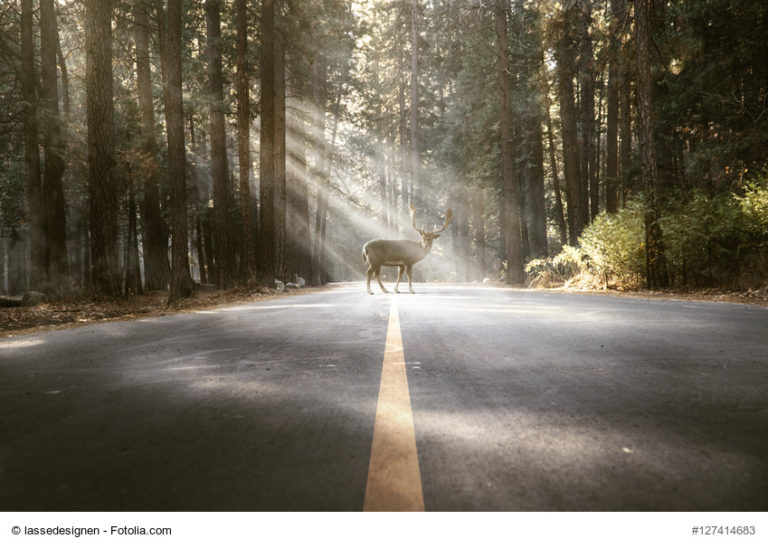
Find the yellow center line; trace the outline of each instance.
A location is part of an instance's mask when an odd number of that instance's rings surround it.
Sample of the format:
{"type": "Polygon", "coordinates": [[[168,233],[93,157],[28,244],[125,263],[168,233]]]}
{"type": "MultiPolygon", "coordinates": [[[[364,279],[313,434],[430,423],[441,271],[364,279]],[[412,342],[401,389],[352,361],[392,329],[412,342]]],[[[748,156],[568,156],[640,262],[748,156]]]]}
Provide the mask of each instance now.
{"type": "Polygon", "coordinates": [[[393,294],[390,313],[379,395],[378,400],[364,506],[364,511],[424,511],[423,495],[408,386],[396,298],[393,294]]]}

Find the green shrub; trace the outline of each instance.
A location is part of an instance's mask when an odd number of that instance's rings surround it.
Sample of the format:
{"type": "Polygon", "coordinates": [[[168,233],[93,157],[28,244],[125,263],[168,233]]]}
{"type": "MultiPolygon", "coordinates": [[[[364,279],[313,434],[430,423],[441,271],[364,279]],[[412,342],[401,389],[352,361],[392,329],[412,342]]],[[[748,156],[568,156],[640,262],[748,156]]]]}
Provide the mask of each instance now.
{"type": "MultiPolygon", "coordinates": [[[[666,207],[660,220],[668,271],[673,286],[754,286],[764,284],[768,275],[768,178],[749,183],[737,193],[710,196],[697,192],[666,207]]],[[[585,229],[579,239],[580,248],[565,246],[560,254],[553,258],[531,261],[526,267],[526,272],[533,285],[577,285],[583,287],[608,287],[632,288],[643,285],[645,278],[645,216],[642,201],[629,204],[616,214],[601,214],[585,229]]]]}
{"type": "Polygon", "coordinates": [[[604,285],[637,286],[644,274],[644,216],[642,206],[637,203],[630,203],[627,207],[615,214],[602,213],[586,228],[579,239],[581,246],[581,254],[586,257],[586,266],[591,273],[604,281],[604,285]]]}
{"type": "Polygon", "coordinates": [[[750,183],[746,185],[744,195],[736,198],[744,218],[744,227],[748,234],[758,245],[765,244],[768,239],[768,178],[763,180],[750,183]]]}
{"type": "Polygon", "coordinates": [[[673,285],[693,285],[697,286],[721,284],[733,278],[740,268],[740,253],[747,241],[744,230],[745,222],[743,213],[733,195],[721,195],[710,197],[696,192],[689,201],[682,203],[662,217],[661,222],[664,239],[668,268],[673,276],[673,285]]]}

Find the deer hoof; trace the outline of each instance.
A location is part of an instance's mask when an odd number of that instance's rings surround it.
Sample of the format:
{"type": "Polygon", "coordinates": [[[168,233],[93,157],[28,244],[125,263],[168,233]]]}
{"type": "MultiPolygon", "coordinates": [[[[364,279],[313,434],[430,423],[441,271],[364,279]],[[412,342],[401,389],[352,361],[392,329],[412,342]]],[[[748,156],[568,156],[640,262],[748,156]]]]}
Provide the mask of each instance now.
{"type": "Polygon", "coordinates": [[[410,291],[409,289],[409,293],[414,294],[415,294],[415,291],[411,289],[410,291]]]}

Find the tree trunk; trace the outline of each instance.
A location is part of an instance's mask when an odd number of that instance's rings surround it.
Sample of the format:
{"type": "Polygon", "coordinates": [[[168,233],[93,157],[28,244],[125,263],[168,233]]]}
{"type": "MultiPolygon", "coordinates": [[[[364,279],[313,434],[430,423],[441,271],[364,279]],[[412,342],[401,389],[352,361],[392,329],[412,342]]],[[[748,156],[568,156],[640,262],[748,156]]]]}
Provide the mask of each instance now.
{"type": "Polygon", "coordinates": [[[540,25],[537,15],[526,9],[521,0],[517,0],[515,8],[516,22],[514,33],[518,33],[521,38],[518,55],[520,71],[520,91],[523,101],[523,110],[520,123],[520,146],[523,152],[522,161],[524,188],[525,215],[527,231],[528,256],[537,258],[546,257],[548,252],[545,191],[544,186],[544,150],[542,124],[543,108],[546,103],[540,82],[545,64],[540,25]]]}
{"type": "Polygon", "coordinates": [[[500,125],[502,168],[502,202],[501,206],[502,228],[505,244],[504,255],[507,262],[506,283],[513,284],[524,283],[523,254],[521,235],[520,202],[518,194],[518,183],[516,179],[515,159],[511,141],[512,137],[512,120],[510,104],[510,85],[508,67],[507,24],[508,0],[497,0],[495,12],[495,24],[498,42],[497,73],[500,89],[500,125]]]}
{"type": "Polygon", "coordinates": [[[546,118],[550,163],[552,171],[552,184],[555,197],[555,215],[559,233],[561,246],[568,244],[567,229],[563,207],[556,155],[550,109],[548,104],[546,111],[546,118]]]}
{"type": "Polygon", "coordinates": [[[592,218],[597,217],[598,207],[598,190],[596,176],[595,139],[594,65],[592,41],[590,30],[592,19],[591,4],[592,0],[581,0],[581,48],[578,62],[579,68],[580,100],[580,166],[580,200],[584,207],[580,209],[582,225],[587,226],[592,218]]]}
{"type": "Polygon", "coordinates": [[[115,178],[114,102],[112,68],[112,0],[86,0],[86,85],[88,133],[88,149],[90,206],[92,279],[93,291],[104,296],[118,296],[120,292],[120,277],[117,242],[117,194],[115,178]]]}
{"type": "Polygon", "coordinates": [[[55,295],[60,294],[66,290],[68,275],[68,261],[66,245],[66,230],[63,176],[65,165],[63,158],[64,144],[61,136],[56,53],[58,45],[53,0],[40,0],[41,50],[41,62],[43,101],[44,140],[45,160],[42,190],[42,205],[46,216],[45,229],[47,275],[48,291],[55,295]]]}
{"type": "Polygon", "coordinates": [[[137,223],[137,210],[133,180],[130,168],[128,166],[128,236],[126,244],[125,265],[125,281],[124,294],[126,298],[133,294],[143,294],[139,261],[137,223]]]}
{"type": "Polygon", "coordinates": [[[385,141],[383,135],[383,114],[381,108],[381,104],[379,101],[377,116],[377,143],[378,149],[376,152],[376,165],[380,195],[381,211],[381,224],[389,229],[390,225],[388,206],[388,192],[386,166],[385,141]]]}
{"type": "Polygon", "coordinates": [[[668,279],[664,249],[663,236],[659,222],[660,214],[659,196],[660,186],[656,160],[654,137],[654,116],[653,109],[650,44],[650,26],[649,22],[650,10],[649,0],[635,0],[637,68],[638,72],[637,95],[639,134],[641,158],[641,170],[644,190],[646,194],[646,212],[645,216],[647,284],[649,288],[665,287],[668,283],[668,279]]]}
{"type": "Polygon", "coordinates": [[[142,149],[145,157],[146,172],[143,178],[143,197],[141,211],[143,226],[142,244],[144,253],[144,262],[145,284],[147,290],[162,290],[167,288],[170,271],[167,254],[167,230],[162,219],[160,205],[159,174],[157,161],[158,147],[155,132],[155,121],[152,91],[151,72],[149,52],[149,32],[147,10],[147,0],[135,0],[135,11],[136,75],[138,96],[141,115],[142,149]]]}
{"type": "Polygon", "coordinates": [[[205,261],[208,281],[210,284],[215,278],[216,266],[214,262],[213,221],[213,208],[204,205],[200,213],[200,229],[203,236],[203,253],[205,257],[205,261]]]}
{"type": "Polygon", "coordinates": [[[316,74],[315,97],[315,104],[318,109],[317,117],[321,159],[318,163],[322,166],[319,174],[321,187],[318,191],[316,215],[313,261],[313,285],[323,285],[329,281],[327,266],[325,262],[326,249],[328,194],[328,187],[333,161],[334,151],[338,126],[341,97],[341,86],[338,91],[333,108],[333,117],[332,136],[329,145],[325,138],[325,117],[324,106],[327,93],[327,70],[324,65],[316,74]]]}
{"type": "Polygon", "coordinates": [[[472,206],[466,189],[461,190],[460,205],[456,211],[456,222],[458,229],[458,252],[460,269],[458,273],[460,282],[469,282],[473,270],[470,266],[470,253],[469,249],[471,245],[470,232],[470,217],[472,213],[472,206]]]}
{"type": "Polygon", "coordinates": [[[287,97],[298,97],[298,104],[291,103],[291,109],[286,109],[286,121],[288,133],[296,138],[298,145],[289,152],[294,167],[288,171],[286,182],[287,203],[286,208],[286,281],[296,282],[297,277],[303,278],[305,282],[311,283],[311,265],[308,192],[306,182],[308,177],[306,152],[308,144],[304,136],[312,133],[312,127],[307,128],[307,120],[303,116],[294,114],[288,117],[288,112],[295,113],[302,112],[301,102],[308,104],[312,101],[307,95],[306,77],[297,70],[293,70],[292,89],[290,93],[286,93],[287,97]]]}
{"type": "Polygon", "coordinates": [[[92,270],[91,250],[92,248],[89,227],[89,220],[88,215],[83,214],[78,221],[78,232],[81,236],[82,260],[81,285],[85,290],[91,290],[93,285],[92,280],[92,270]]]}
{"type": "Polygon", "coordinates": [[[485,278],[487,269],[486,262],[486,243],[485,220],[485,196],[483,190],[478,190],[474,197],[474,223],[476,246],[476,269],[478,280],[481,281],[485,278]]]}
{"type": "Polygon", "coordinates": [[[606,209],[607,213],[616,213],[618,209],[618,196],[617,192],[618,172],[618,124],[619,104],[618,81],[618,47],[620,43],[619,32],[619,0],[611,0],[611,19],[608,49],[609,57],[607,103],[606,154],[606,176],[605,181],[606,209]]]}
{"type": "MultiPolygon", "coordinates": [[[[275,187],[275,271],[282,279],[286,280],[285,264],[287,195],[286,194],[286,122],[285,49],[281,32],[276,32],[275,37],[275,87],[275,139],[274,143],[275,187]]],[[[276,14],[280,13],[280,0],[275,0],[276,14]]]]}
{"type": "MultiPolygon", "coordinates": [[[[448,225],[448,230],[451,240],[451,254],[453,258],[453,262],[456,276],[456,281],[462,281],[461,276],[462,268],[463,268],[461,256],[461,245],[459,232],[458,211],[453,214],[457,219],[448,225]]],[[[462,201],[458,190],[453,190],[449,198],[450,204],[456,204],[457,208],[462,201]]]]}
{"type": "Polygon", "coordinates": [[[191,295],[191,278],[189,269],[188,248],[187,197],[185,139],[182,93],[182,66],[181,62],[182,42],[182,0],[168,0],[166,21],[167,27],[162,61],[165,67],[164,71],[167,75],[164,90],[164,96],[168,146],[168,168],[170,184],[170,202],[172,217],[172,268],[170,286],[169,303],[191,295]]]}
{"type": "Polygon", "coordinates": [[[575,62],[573,43],[568,26],[573,12],[572,8],[563,14],[563,27],[560,31],[555,51],[557,66],[558,94],[560,106],[561,130],[563,145],[563,157],[566,192],[568,229],[570,245],[577,245],[579,237],[584,227],[582,209],[588,206],[582,202],[580,165],[576,113],[573,82],[575,62]]]}
{"type": "Polygon", "coordinates": [[[546,208],[544,186],[544,172],[543,137],[540,112],[541,107],[538,94],[536,94],[536,100],[532,101],[529,108],[529,114],[526,118],[526,129],[525,146],[527,151],[526,176],[527,183],[526,212],[530,256],[535,258],[546,257],[548,253],[547,246],[546,208]]]}
{"type": "Polygon", "coordinates": [[[210,125],[211,159],[211,176],[213,185],[214,205],[215,257],[218,278],[215,283],[221,288],[231,287],[235,281],[234,254],[230,237],[231,229],[230,217],[231,199],[226,143],[224,109],[220,19],[221,0],[205,0],[207,38],[207,64],[210,125]]]}
{"type": "Polygon", "coordinates": [[[200,284],[208,284],[208,264],[205,249],[205,237],[203,233],[201,218],[201,214],[198,210],[195,214],[194,219],[195,245],[198,258],[198,265],[200,276],[200,284]]]}
{"type": "Polygon", "coordinates": [[[70,114],[70,108],[69,81],[67,66],[61,47],[61,42],[58,28],[58,24],[56,24],[54,29],[56,46],[56,56],[60,72],[61,78],[62,109],[65,114],[70,114]]]}
{"type": "Polygon", "coordinates": [[[43,284],[46,272],[44,245],[44,227],[45,219],[42,207],[41,166],[40,162],[36,84],[34,57],[33,0],[21,0],[21,81],[23,105],[24,151],[27,179],[27,192],[29,215],[30,288],[36,290],[44,289],[43,284]]]}
{"type": "Polygon", "coordinates": [[[388,189],[389,210],[388,215],[389,225],[388,238],[392,238],[396,232],[397,208],[398,191],[396,181],[397,181],[396,168],[397,161],[396,158],[396,150],[391,146],[388,161],[388,167],[387,171],[388,183],[387,185],[388,189]]]}
{"type": "Polygon", "coordinates": [[[398,54],[398,72],[399,86],[398,95],[399,117],[399,140],[400,158],[401,204],[403,208],[407,207],[410,202],[407,177],[408,165],[406,139],[407,134],[406,129],[407,125],[405,103],[405,81],[403,65],[403,58],[402,54],[398,54]]]}
{"type": "MultiPolygon", "coordinates": [[[[631,153],[632,149],[631,98],[631,80],[629,64],[629,51],[628,44],[624,44],[618,53],[619,120],[619,183],[617,191],[619,195],[619,201],[621,206],[625,205],[631,181],[630,177],[632,165],[631,153]]],[[[626,0],[618,0],[621,13],[624,20],[628,18],[626,0]]]]}
{"type": "Polygon", "coordinates": [[[259,272],[264,281],[271,283],[276,274],[276,243],[275,190],[276,186],[275,173],[275,117],[276,113],[275,102],[275,48],[274,27],[275,11],[274,0],[262,0],[261,74],[261,116],[260,139],[260,167],[259,256],[259,272]]]}
{"type": "Polygon", "coordinates": [[[410,140],[411,162],[410,170],[411,172],[411,192],[414,192],[418,185],[419,177],[419,163],[418,121],[419,99],[419,93],[418,84],[419,76],[418,53],[418,25],[417,21],[418,13],[418,0],[411,0],[411,68],[410,91],[410,140]]]}
{"type": "Polygon", "coordinates": [[[248,33],[246,0],[236,0],[237,20],[236,26],[237,38],[237,83],[238,141],[239,175],[239,192],[242,227],[242,280],[246,283],[255,272],[256,259],[255,255],[252,218],[250,212],[251,197],[250,190],[251,159],[250,150],[250,127],[251,125],[247,52],[248,44],[248,33]]]}

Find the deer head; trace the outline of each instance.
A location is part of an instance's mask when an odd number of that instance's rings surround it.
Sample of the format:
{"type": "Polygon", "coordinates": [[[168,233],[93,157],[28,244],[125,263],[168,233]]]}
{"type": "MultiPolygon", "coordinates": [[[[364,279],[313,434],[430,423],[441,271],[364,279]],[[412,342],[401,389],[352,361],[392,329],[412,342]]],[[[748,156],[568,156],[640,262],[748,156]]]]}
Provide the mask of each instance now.
{"type": "Polygon", "coordinates": [[[422,246],[429,250],[431,247],[435,239],[439,238],[441,232],[443,232],[447,227],[452,219],[453,213],[452,209],[447,209],[445,217],[445,221],[442,227],[435,225],[431,232],[417,227],[415,219],[415,209],[413,205],[409,204],[410,213],[413,227],[420,234],[422,246]]]}

